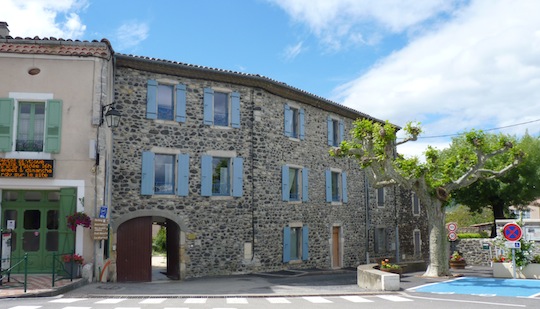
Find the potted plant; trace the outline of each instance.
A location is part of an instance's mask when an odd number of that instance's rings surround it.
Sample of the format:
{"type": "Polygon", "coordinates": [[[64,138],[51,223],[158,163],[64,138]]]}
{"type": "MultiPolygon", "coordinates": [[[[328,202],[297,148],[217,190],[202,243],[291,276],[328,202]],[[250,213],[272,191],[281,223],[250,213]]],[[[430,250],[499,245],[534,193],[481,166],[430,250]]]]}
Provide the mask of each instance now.
{"type": "Polygon", "coordinates": [[[464,269],[466,265],[466,262],[464,258],[458,251],[454,251],[450,257],[450,268],[455,269],[464,269]]]}
{"type": "Polygon", "coordinates": [[[77,230],[76,229],[77,225],[81,225],[85,228],[90,228],[91,224],[91,219],[88,215],[83,212],[75,212],[74,214],[67,216],[67,227],[73,231],[77,230]]]}
{"type": "Polygon", "coordinates": [[[62,256],[62,259],[64,263],[64,269],[67,273],[69,277],[80,277],[80,271],[81,267],[84,262],[84,258],[80,255],[76,254],[66,254],[62,256]]]}
{"type": "Polygon", "coordinates": [[[379,268],[382,272],[383,271],[394,273],[401,275],[403,273],[403,269],[400,265],[396,264],[390,263],[389,259],[383,259],[385,260],[381,260],[379,268]]]}

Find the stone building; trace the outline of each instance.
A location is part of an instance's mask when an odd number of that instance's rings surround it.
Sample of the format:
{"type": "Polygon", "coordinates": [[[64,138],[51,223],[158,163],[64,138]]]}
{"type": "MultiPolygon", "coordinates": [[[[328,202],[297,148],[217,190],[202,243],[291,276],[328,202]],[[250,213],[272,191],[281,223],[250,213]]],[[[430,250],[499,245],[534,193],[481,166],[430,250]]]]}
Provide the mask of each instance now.
{"type": "Polygon", "coordinates": [[[422,239],[427,239],[425,214],[410,193],[397,187],[372,189],[355,160],[330,157],[327,151],[347,137],[355,119],[368,118],[380,121],[370,116],[266,77],[130,55],[115,54],[115,106],[122,114],[122,125],[113,130],[112,199],[111,204],[112,258],[115,262],[118,281],[151,281],[151,231],[153,223],[165,226],[167,231],[167,276],[178,279],[210,275],[234,274],[291,269],[328,268],[345,268],[387,257],[411,260],[422,259],[428,246],[422,246],[422,239]]]}
{"type": "MultiPolygon", "coordinates": [[[[112,154],[107,147],[109,128],[102,124],[104,108],[113,101],[113,51],[108,41],[76,41],[52,38],[23,38],[10,36],[7,23],[0,22],[0,128],[0,219],[2,231],[11,233],[11,251],[12,265],[21,260],[24,254],[28,253],[28,272],[33,273],[51,273],[53,254],[76,253],[82,255],[87,263],[103,260],[103,250],[98,241],[94,241],[90,230],[77,227],[75,234],[68,226],[66,217],[80,211],[94,217],[100,206],[108,203],[108,196],[105,191],[110,174],[105,169],[107,157],[112,154]]],[[[2,256],[10,256],[5,251],[2,256]]]]}

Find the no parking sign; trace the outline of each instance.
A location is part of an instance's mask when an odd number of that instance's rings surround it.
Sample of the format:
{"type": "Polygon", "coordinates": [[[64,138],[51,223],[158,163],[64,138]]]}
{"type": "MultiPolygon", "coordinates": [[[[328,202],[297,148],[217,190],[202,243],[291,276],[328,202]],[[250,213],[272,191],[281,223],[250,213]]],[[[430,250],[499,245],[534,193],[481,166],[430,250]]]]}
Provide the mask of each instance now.
{"type": "Polygon", "coordinates": [[[507,223],[503,228],[503,234],[505,238],[509,241],[518,241],[521,239],[522,235],[522,230],[520,226],[518,224],[514,223],[507,223]]]}

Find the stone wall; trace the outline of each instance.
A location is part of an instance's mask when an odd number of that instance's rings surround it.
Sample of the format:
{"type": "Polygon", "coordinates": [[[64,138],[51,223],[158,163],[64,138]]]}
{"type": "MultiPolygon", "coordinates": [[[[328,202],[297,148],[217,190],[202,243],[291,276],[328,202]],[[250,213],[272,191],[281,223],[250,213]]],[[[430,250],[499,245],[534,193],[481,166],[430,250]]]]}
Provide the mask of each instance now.
{"type": "MultiPolygon", "coordinates": [[[[114,131],[113,201],[111,221],[138,211],[166,211],[180,218],[187,228],[181,232],[189,234],[183,245],[181,259],[185,266],[186,277],[268,271],[292,268],[332,268],[333,227],[340,227],[341,267],[353,267],[366,262],[366,249],[372,258],[396,255],[396,226],[403,226],[401,207],[410,212],[410,196],[397,187],[388,190],[385,208],[376,206],[375,190],[370,187],[365,195],[364,173],[353,160],[331,158],[328,153],[327,136],[327,116],[344,119],[346,133],[352,128],[353,119],[344,118],[313,106],[285,99],[262,89],[235,84],[163,74],[123,67],[120,63],[116,72],[115,97],[116,107],[123,114],[121,127],[114,131]],[[156,147],[175,150],[190,156],[189,193],[187,197],[154,195],[144,196],[140,194],[141,178],[141,153],[156,147]],[[209,151],[229,151],[244,159],[243,170],[243,197],[218,198],[201,196],[201,155],[209,151]],[[169,79],[185,84],[187,88],[187,121],[182,123],[146,119],[146,88],[148,79],[169,79]],[[240,92],[241,128],[212,128],[203,124],[203,91],[204,87],[217,87],[240,92]],[[309,168],[309,200],[305,202],[284,202],[281,198],[282,166],[288,164],[309,168]],[[293,224],[309,226],[309,261],[283,263],[283,227],[293,224]],[[327,203],[325,196],[325,171],[331,167],[347,173],[348,203],[327,203]],[[305,109],[305,140],[298,140],[284,136],[284,103],[291,103],[305,109]],[[374,228],[378,226],[388,227],[388,245],[383,252],[374,253],[374,228]]],[[[399,236],[400,241],[410,240],[403,231],[399,236]]],[[[421,225],[422,221],[419,217],[411,226],[421,225]]],[[[406,252],[411,250],[408,243],[401,249],[406,252]]]]}
{"type": "MultiPolygon", "coordinates": [[[[463,256],[467,262],[468,265],[478,265],[487,266],[491,265],[491,259],[497,255],[500,249],[495,244],[493,238],[488,238],[484,239],[460,239],[455,242],[455,249],[462,253],[463,256]],[[484,249],[484,244],[488,244],[488,249],[484,249]]],[[[540,242],[535,242],[534,250],[533,251],[533,255],[540,254],[540,242]]],[[[453,247],[451,245],[450,253],[453,247]]]]}

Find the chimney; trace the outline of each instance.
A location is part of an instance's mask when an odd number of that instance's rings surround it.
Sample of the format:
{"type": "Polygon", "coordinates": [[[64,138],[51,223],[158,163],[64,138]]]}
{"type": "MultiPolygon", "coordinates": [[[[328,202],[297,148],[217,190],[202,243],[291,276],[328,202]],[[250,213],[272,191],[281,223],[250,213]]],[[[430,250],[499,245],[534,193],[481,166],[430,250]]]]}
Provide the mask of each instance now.
{"type": "Polygon", "coordinates": [[[9,31],[7,22],[1,21],[0,22],[0,37],[5,37],[9,36],[9,31]]]}

